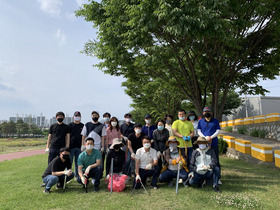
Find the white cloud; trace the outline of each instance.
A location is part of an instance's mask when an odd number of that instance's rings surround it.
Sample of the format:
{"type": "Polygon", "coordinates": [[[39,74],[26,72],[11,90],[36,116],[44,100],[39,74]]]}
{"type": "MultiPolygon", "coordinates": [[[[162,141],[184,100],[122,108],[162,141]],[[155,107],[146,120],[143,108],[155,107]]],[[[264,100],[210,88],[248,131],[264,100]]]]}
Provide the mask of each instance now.
{"type": "Polygon", "coordinates": [[[76,4],[77,2],[78,6],[83,6],[81,5],[86,3],[86,1],[84,0],[76,0],[76,4]]]}
{"type": "Polygon", "coordinates": [[[76,18],[75,13],[70,13],[66,12],[65,15],[65,17],[69,20],[74,21],[76,18]]]}
{"type": "Polygon", "coordinates": [[[18,71],[19,67],[15,65],[10,65],[5,62],[2,60],[0,60],[0,76],[14,75],[18,73],[18,71]]]}
{"type": "Polygon", "coordinates": [[[60,0],[37,0],[40,4],[40,9],[45,12],[51,15],[52,16],[60,16],[61,12],[62,1],[60,0]]]}
{"type": "Polygon", "coordinates": [[[66,40],[67,38],[65,34],[61,29],[57,29],[56,33],[54,35],[57,40],[58,40],[59,46],[64,46],[66,44],[66,40]]]}

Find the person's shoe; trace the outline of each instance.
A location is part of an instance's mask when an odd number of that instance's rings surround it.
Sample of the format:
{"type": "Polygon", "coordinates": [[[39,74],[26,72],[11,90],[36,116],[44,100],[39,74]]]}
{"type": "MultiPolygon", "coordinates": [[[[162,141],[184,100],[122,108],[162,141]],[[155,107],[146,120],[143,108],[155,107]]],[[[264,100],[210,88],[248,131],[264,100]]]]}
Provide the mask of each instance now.
{"type": "Polygon", "coordinates": [[[100,186],[95,186],[94,189],[95,192],[98,192],[100,188],[98,187],[100,186]]]}
{"type": "Polygon", "coordinates": [[[95,182],[95,179],[92,179],[91,182],[93,186],[95,182]]]}
{"type": "Polygon", "coordinates": [[[46,187],[46,183],[44,183],[40,186],[42,187],[46,187]]]}
{"type": "Polygon", "coordinates": [[[168,183],[168,187],[172,188],[174,183],[173,184],[173,180],[172,180],[168,183]]]}
{"type": "Polygon", "coordinates": [[[179,184],[183,183],[183,179],[180,178],[178,182],[179,184]]]}
{"type": "Polygon", "coordinates": [[[43,192],[46,194],[50,194],[51,193],[50,189],[46,189],[46,187],[43,192]]]}
{"type": "Polygon", "coordinates": [[[218,185],[222,185],[222,183],[220,179],[218,181],[218,185]]]}
{"type": "Polygon", "coordinates": [[[215,192],[220,193],[221,193],[221,192],[218,186],[216,185],[215,184],[212,188],[215,192]]]}
{"type": "Polygon", "coordinates": [[[147,177],[147,182],[151,182],[151,181],[150,177],[147,177]]]}
{"type": "Polygon", "coordinates": [[[56,189],[62,189],[63,187],[61,183],[60,185],[59,181],[56,186],[56,189]]]}
{"type": "Polygon", "coordinates": [[[152,189],[157,190],[158,188],[158,186],[156,185],[152,186],[151,184],[151,188],[154,188],[152,189]]]}

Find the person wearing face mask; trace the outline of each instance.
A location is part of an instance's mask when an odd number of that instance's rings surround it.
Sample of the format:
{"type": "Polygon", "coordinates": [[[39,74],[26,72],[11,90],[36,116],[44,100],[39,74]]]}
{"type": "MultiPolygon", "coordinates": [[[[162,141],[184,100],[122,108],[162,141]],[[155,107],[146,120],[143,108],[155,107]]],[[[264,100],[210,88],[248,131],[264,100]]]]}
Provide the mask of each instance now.
{"type": "Polygon", "coordinates": [[[45,152],[48,153],[49,153],[48,160],[48,164],[57,156],[60,154],[60,149],[64,147],[69,147],[70,139],[70,133],[69,126],[63,123],[65,116],[63,112],[58,112],[57,111],[56,116],[57,123],[54,124],[50,126],[48,138],[45,152]]]}
{"type": "Polygon", "coordinates": [[[66,182],[70,181],[74,176],[74,172],[73,174],[71,170],[70,153],[70,148],[66,147],[60,149],[60,151],[59,156],[55,157],[50,163],[46,169],[43,175],[42,174],[43,181],[45,185],[44,193],[48,194],[52,192],[50,190],[53,185],[57,184],[57,188],[63,188],[65,176],[67,176],[66,178],[66,182]],[[64,169],[67,168],[67,170],[64,169]]]}
{"type": "Polygon", "coordinates": [[[158,162],[158,164],[155,168],[157,175],[158,176],[159,176],[162,169],[162,165],[164,161],[163,156],[163,152],[168,148],[166,144],[166,143],[168,140],[169,136],[169,132],[165,127],[165,121],[161,119],[159,119],[156,124],[157,128],[153,133],[154,141],[154,148],[157,152],[158,162]]]}
{"type": "Polygon", "coordinates": [[[148,136],[144,136],[142,140],[142,143],[143,147],[142,147],[136,151],[135,160],[136,160],[135,171],[136,176],[134,180],[133,187],[134,185],[137,190],[141,186],[139,180],[142,181],[143,185],[145,185],[148,177],[153,176],[151,184],[152,189],[158,189],[157,185],[157,179],[158,177],[154,168],[158,163],[157,157],[155,149],[151,148],[151,140],[148,136]]]}
{"type": "MultiPolygon", "coordinates": [[[[220,168],[219,157],[219,151],[218,140],[217,136],[219,135],[221,129],[218,120],[212,117],[211,107],[205,107],[203,110],[203,117],[200,121],[199,119],[197,130],[199,136],[204,137],[205,137],[208,142],[211,146],[215,153],[218,164],[219,169],[220,168]]],[[[222,184],[221,180],[221,175],[219,175],[219,184],[222,184]]]]}
{"type": "Polygon", "coordinates": [[[81,132],[83,128],[84,124],[82,123],[81,122],[81,113],[78,111],[77,110],[74,114],[73,119],[74,121],[69,124],[70,136],[70,148],[71,152],[70,156],[71,164],[72,166],[74,158],[75,158],[75,173],[76,179],[78,176],[78,165],[77,163],[80,152],[81,154],[81,149],[83,145],[82,143],[82,139],[81,132]]]}
{"type": "Polygon", "coordinates": [[[111,164],[111,160],[112,158],[114,159],[113,166],[113,173],[119,174],[120,175],[124,172],[125,164],[125,153],[121,148],[123,145],[122,140],[119,138],[114,138],[112,143],[110,147],[110,151],[107,153],[106,164],[106,178],[108,179],[109,177],[111,164]]]}
{"type": "Polygon", "coordinates": [[[130,152],[130,156],[131,157],[127,156],[127,161],[130,161],[130,170],[128,170],[126,175],[130,176],[132,175],[128,172],[132,171],[131,172],[133,175],[135,168],[135,158],[136,154],[135,154],[137,150],[143,146],[142,143],[142,139],[145,135],[145,134],[141,132],[142,125],[138,123],[137,122],[134,126],[134,133],[131,133],[128,137],[128,148],[130,152]]]}
{"type": "Polygon", "coordinates": [[[110,124],[109,121],[111,117],[111,114],[107,112],[106,111],[103,115],[103,120],[106,127],[107,129],[109,125],[110,124]]]}
{"type": "Polygon", "coordinates": [[[193,110],[191,110],[189,112],[188,111],[187,120],[191,122],[193,124],[194,130],[194,135],[191,139],[193,146],[193,149],[196,149],[197,147],[198,146],[193,144],[197,139],[198,137],[197,129],[198,123],[198,118],[196,114],[193,110]]]}
{"type": "Polygon", "coordinates": [[[101,166],[101,155],[100,151],[94,148],[94,139],[90,137],[87,137],[85,141],[87,142],[85,144],[86,150],[82,152],[79,156],[78,161],[78,172],[79,176],[77,181],[85,186],[85,182],[86,178],[92,178],[92,183],[94,186],[94,190],[95,192],[99,191],[100,180],[102,176],[103,172],[103,168],[101,166]]]}
{"type": "Polygon", "coordinates": [[[152,148],[153,146],[153,131],[156,130],[156,126],[151,124],[152,123],[152,119],[151,115],[147,114],[146,116],[145,114],[145,123],[146,123],[142,128],[142,133],[143,133],[148,136],[148,137],[152,139],[152,148]]]}
{"type": "Polygon", "coordinates": [[[166,121],[165,127],[169,132],[169,136],[175,136],[173,135],[172,126],[173,120],[173,116],[169,114],[166,114],[165,117],[165,123],[166,121]]]}
{"type": "Polygon", "coordinates": [[[173,187],[173,180],[176,179],[178,170],[178,164],[180,164],[180,171],[179,176],[183,181],[184,184],[188,177],[187,158],[185,154],[185,153],[180,150],[179,151],[178,145],[180,144],[177,140],[175,136],[170,136],[166,144],[166,146],[170,147],[165,151],[165,159],[167,163],[167,169],[160,174],[159,179],[160,182],[165,182],[169,183],[169,187],[173,187]]]}
{"type": "Polygon", "coordinates": [[[107,135],[106,138],[106,143],[107,153],[109,150],[109,148],[113,142],[113,139],[117,138],[121,138],[121,134],[119,126],[119,122],[117,118],[116,117],[112,117],[109,122],[109,125],[107,129],[106,130],[107,135]]]}
{"type": "Polygon", "coordinates": [[[191,139],[194,135],[194,128],[192,123],[186,119],[186,111],[182,109],[178,111],[178,117],[179,119],[172,123],[172,129],[174,136],[176,136],[177,141],[180,143],[178,147],[184,152],[186,153],[187,157],[188,167],[192,155],[193,149],[191,139]]]}
{"type": "Polygon", "coordinates": [[[213,190],[216,192],[220,192],[220,190],[218,186],[218,182],[220,171],[220,167],[219,169],[218,164],[215,153],[214,153],[213,149],[209,148],[208,143],[209,143],[206,139],[205,137],[198,137],[197,142],[196,140],[195,144],[198,144],[199,148],[194,151],[192,157],[190,164],[190,169],[191,173],[189,175],[190,178],[189,183],[191,185],[197,185],[202,188],[206,182],[208,180],[214,179],[213,180],[213,190]]]}

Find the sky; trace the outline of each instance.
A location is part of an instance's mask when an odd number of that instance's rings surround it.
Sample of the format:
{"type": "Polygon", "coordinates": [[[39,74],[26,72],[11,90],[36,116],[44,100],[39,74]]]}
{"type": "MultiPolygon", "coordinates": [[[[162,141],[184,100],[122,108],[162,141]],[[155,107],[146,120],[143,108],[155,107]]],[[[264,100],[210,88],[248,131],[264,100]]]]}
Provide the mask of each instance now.
{"type": "MultiPolygon", "coordinates": [[[[125,78],[120,77],[114,77],[106,74],[92,66],[99,62],[97,58],[89,57],[84,54],[80,53],[84,45],[88,40],[97,38],[96,33],[91,24],[80,18],[75,17],[74,12],[84,3],[88,0],[0,0],[0,120],[9,120],[9,117],[18,115],[40,115],[41,113],[49,119],[58,111],[62,111],[71,117],[76,110],[81,111],[83,122],[90,121],[91,111],[96,110],[101,114],[108,112],[122,120],[123,115],[133,109],[129,106],[133,101],[124,93],[124,89],[121,85],[125,78]]],[[[280,96],[280,79],[278,76],[277,80],[272,81],[268,80],[259,83],[269,90],[268,96],[280,96]]]]}
{"type": "Polygon", "coordinates": [[[120,84],[125,80],[121,77],[116,77],[105,74],[93,66],[99,62],[96,58],[87,56],[80,52],[85,44],[88,40],[97,38],[96,33],[91,24],[80,18],[75,17],[74,12],[87,0],[0,0],[0,120],[7,120],[12,116],[29,114],[38,116],[42,113],[48,119],[55,115],[57,111],[62,111],[70,116],[77,110],[81,111],[82,115],[82,121],[90,121],[91,111],[96,110],[101,114],[109,111],[112,115],[122,119],[124,114],[133,109],[129,106],[133,101],[124,93],[124,89],[120,84]]]}

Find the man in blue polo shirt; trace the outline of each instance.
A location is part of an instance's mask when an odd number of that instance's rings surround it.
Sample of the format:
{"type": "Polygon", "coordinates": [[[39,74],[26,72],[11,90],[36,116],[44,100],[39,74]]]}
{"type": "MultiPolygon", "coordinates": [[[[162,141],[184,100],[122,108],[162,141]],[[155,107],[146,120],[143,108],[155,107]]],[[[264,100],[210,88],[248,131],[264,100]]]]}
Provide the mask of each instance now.
{"type": "MultiPolygon", "coordinates": [[[[198,123],[197,131],[199,136],[204,137],[205,137],[207,141],[211,144],[211,147],[214,151],[217,159],[218,165],[219,169],[220,167],[219,159],[219,155],[218,138],[217,137],[219,133],[221,128],[220,129],[219,121],[216,119],[212,117],[211,107],[205,107],[203,110],[203,117],[198,123]]],[[[221,184],[221,182],[219,179],[219,184],[221,184]]]]}

